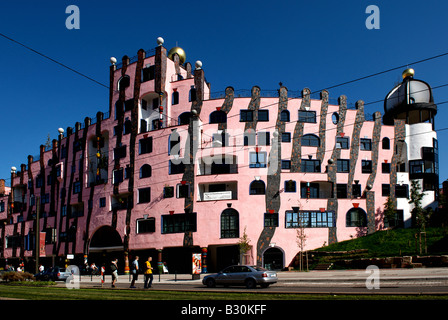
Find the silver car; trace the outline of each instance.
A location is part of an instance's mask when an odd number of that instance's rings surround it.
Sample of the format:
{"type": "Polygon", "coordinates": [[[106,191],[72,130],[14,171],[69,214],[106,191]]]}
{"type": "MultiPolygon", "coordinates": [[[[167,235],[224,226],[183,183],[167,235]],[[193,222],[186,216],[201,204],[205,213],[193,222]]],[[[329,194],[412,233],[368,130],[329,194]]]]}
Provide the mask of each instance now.
{"type": "Polygon", "coordinates": [[[266,288],[271,284],[275,284],[278,280],[276,271],[270,271],[258,266],[238,265],[234,265],[226,268],[216,274],[207,275],[203,279],[202,283],[211,289],[217,285],[231,286],[229,285],[245,285],[247,288],[252,289],[259,285],[264,288],[266,288]]]}

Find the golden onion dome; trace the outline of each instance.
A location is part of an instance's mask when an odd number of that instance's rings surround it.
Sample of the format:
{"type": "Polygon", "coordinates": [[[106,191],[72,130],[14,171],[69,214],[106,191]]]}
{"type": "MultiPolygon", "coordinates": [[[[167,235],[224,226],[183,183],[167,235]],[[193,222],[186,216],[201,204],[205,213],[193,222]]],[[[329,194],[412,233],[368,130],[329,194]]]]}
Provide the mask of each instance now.
{"type": "Polygon", "coordinates": [[[182,48],[178,47],[173,47],[168,53],[168,58],[173,59],[173,55],[176,53],[177,55],[178,53],[179,59],[180,64],[183,64],[186,60],[186,54],[184,50],[182,48]]]}
{"type": "Polygon", "coordinates": [[[402,78],[404,79],[408,77],[413,77],[415,73],[414,69],[410,68],[409,68],[405,70],[404,70],[402,74],[402,78]]]}

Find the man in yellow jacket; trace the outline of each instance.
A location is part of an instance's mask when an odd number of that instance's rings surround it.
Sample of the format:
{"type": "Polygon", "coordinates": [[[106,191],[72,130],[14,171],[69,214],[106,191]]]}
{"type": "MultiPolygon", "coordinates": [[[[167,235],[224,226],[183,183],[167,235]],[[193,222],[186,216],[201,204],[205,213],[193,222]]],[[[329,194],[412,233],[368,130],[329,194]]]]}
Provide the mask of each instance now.
{"type": "Polygon", "coordinates": [[[148,257],[148,260],[144,263],[146,264],[146,268],[144,276],[145,277],[144,288],[151,288],[153,279],[153,273],[152,271],[153,269],[151,265],[152,257],[148,257]],[[149,284],[148,282],[149,280],[149,284]]]}

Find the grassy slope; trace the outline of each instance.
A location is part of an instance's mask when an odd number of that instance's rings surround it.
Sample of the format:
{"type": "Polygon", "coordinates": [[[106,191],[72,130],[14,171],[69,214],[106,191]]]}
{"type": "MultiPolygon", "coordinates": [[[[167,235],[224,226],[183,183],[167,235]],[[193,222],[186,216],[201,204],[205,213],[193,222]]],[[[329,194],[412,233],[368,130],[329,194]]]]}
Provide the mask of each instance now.
{"type": "MultiPolygon", "coordinates": [[[[354,239],[340,242],[314,250],[317,251],[348,251],[358,249],[368,249],[367,257],[381,257],[407,255],[415,255],[420,253],[416,249],[416,242],[415,235],[418,231],[415,229],[397,229],[393,230],[379,231],[372,234],[354,239]]],[[[428,255],[448,254],[448,230],[441,228],[426,228],[426,238],[428,249],[428,255]]],[[[424,239],[422,236],[422,248],[424,248],[424,239]]]]}

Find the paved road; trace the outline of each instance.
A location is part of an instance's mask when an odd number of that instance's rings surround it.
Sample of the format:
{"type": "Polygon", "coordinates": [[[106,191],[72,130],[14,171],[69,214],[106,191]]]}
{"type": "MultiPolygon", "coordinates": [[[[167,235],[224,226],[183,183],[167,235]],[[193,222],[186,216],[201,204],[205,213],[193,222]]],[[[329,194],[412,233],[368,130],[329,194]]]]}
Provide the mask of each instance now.
{"type": "MultiPolygon", "coordinates": [[[[234,287],[226,288],[220,287],[209,289],[202,285],[203,274],[200,280],[192,280],[192,275],[174,275],[170,274],[160,275],[154,275],[153,288],[159,290],[199,291],[240,292],[275,293],[308,293],[333,294],[448,294],[448,268],[422,268],[418,269],[390,269],[364,270],[313,271],[307,272],[278,272],[279,282],[266,289],[249,290],[242,287],[234,287]]],[[[81,287],[101,287],[100,277],[93,277],[81,276],[81,287]]],[[[117,288],[129,288],[130,278],[126,275],[120,275],[117,284],[117,288]]],[[[136,285],[137,289],[143,289],[143,275],[140,275],[136,285]]],[[[107,275],[103,288],[110,288],[111,276],[107,275]]]]}

